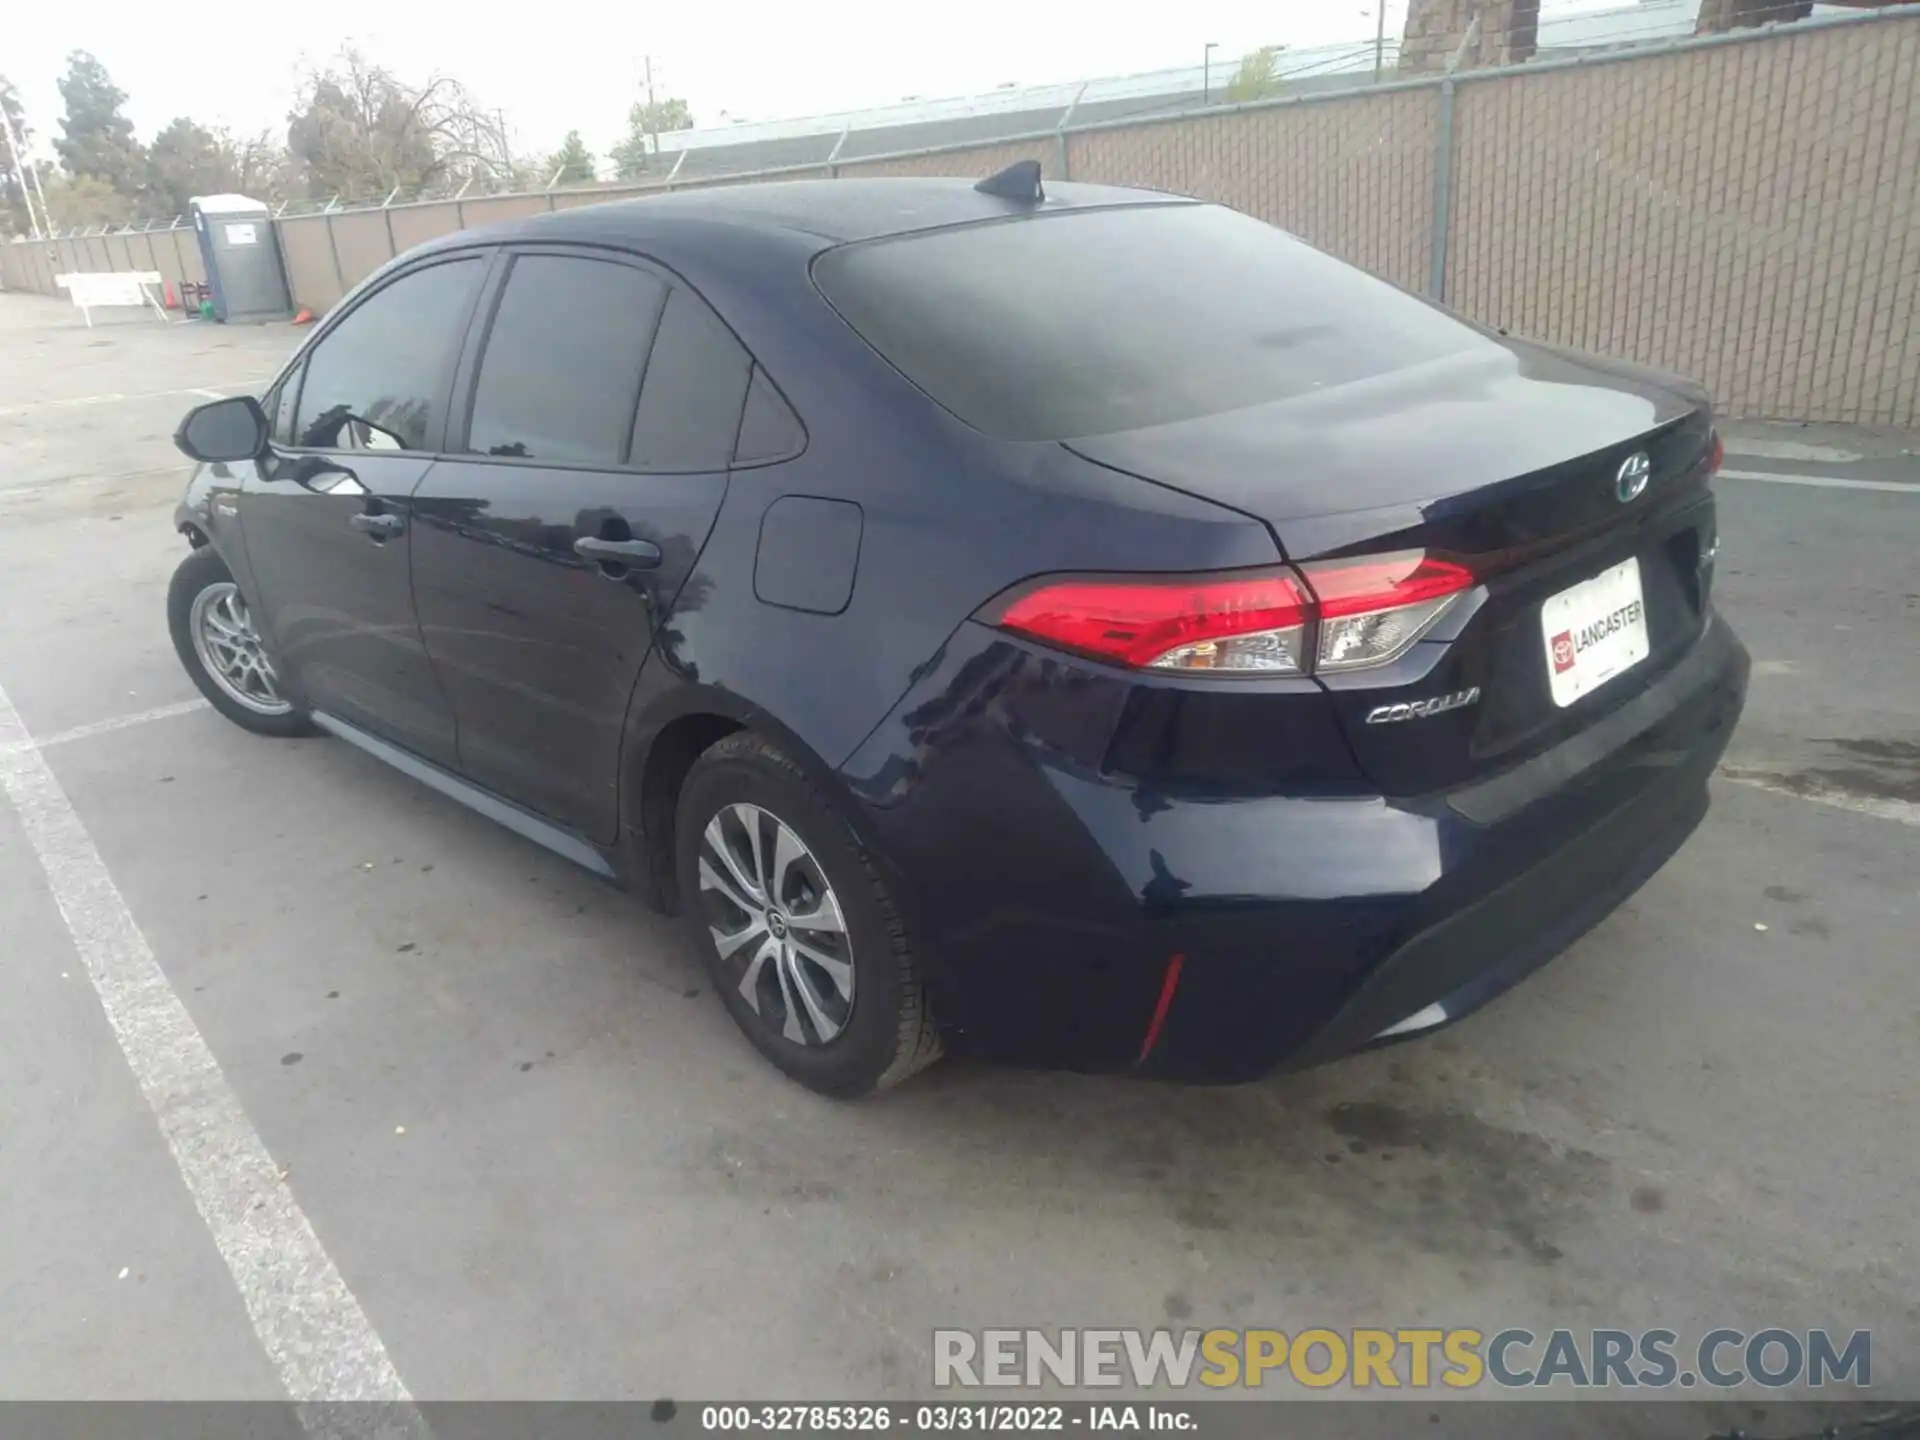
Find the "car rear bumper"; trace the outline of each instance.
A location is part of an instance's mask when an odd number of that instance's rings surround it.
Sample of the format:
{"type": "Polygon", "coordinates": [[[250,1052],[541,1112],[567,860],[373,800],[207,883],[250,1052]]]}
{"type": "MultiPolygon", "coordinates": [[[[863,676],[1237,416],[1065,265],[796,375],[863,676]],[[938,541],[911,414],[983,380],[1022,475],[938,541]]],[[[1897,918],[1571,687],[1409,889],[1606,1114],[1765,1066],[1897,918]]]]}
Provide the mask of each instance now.
{"type": "MultiPolygon", "coordinates": [[[[1014,1062],[1142,1073],[1182,1081],[1238,1082],[1427,1032],[1473,1011],[1567,947],[1639,888],[1681,845],[1707,811],[1707,784],[1744,705],[1749,657],[1725,623],[1713,617],[1692,649],[1638,695],[1556,748],[1460,791],[1409,801],[1357,794],[1161,795],[1068,765],[1034,767],[982,763],[996,753],[978,724],[967,738],[968,799],[950,798],[937,841],[898,804],[873,811],[879,848],[906,863],[898,875],[925,941],[935,1004],[954,1048],[1014,1062]],[[952,885],[925,883],[934,864],[963,874],[972,906],[955,906],[952,885]],[[971,824],[967,805],[993,812],[991,826],[971,824]]],[[[924,780],[953,764],[949,756],[922,758],[924,780]]]]}
{"type": "MultiPolygon", "coordinates": [[[[1159,1040],[1142,1067],[1170,1078],[1225,1081],[1253,1078],[1273,1068],[1305,1068],[1354,1052],[1417,1037],[1466,1017],[1562,952],[1639,889],[1678,849],[1706,814],[1712,757],[1700,755],[1664,783],[1649,786],[1596,823],[1456,908],[1408,906],[1441,912],[1384,942],[1370,937],[1350,950],[1354,980],[1349,993],[1302,1036],[1298,1023],[1262,1025],[1248,1017],[1283,1015],[1291,1008],[1283,977],[1264,972],[1209,945],[1204,926],[1197,927],[1159,1040]]],[[[1276,931],[1285,927],[1284,912],[1272,913],[1276,931]]]]}

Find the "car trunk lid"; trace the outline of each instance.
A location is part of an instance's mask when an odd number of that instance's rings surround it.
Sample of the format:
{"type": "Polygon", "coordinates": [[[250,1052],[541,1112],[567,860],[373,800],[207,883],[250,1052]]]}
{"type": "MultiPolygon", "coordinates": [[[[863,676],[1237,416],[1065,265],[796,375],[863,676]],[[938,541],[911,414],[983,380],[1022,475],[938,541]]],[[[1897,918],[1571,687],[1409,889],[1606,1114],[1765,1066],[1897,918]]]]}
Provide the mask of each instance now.
{"type": "Polygon", "coordinates": [[[1287,558],[1307,570],[1353,556],[1421,549],[1460,560],[1479,580],[1407,654],[1379,668],[1320,674],[1358,761],[1371,780],[1393,795],[1425,794],[1471,781],[1547,748],[1636,694],[1695,643],[1704,620],[1715,528],[1709,491],[1711,416],[1703,394],[1635,367],[1590,361],[1520,342],[1493,338],[1471,351],[1291,399],[1168,425],[1066,442],[1085,458],[1231,506],[1266,521],[1287,558]],[[1552,643],[1558,635],[1578,653],[1556,673],[1552,643]],[[1621,672],[1582,692],[1578,678],[1622,664],[1621,672]]]}

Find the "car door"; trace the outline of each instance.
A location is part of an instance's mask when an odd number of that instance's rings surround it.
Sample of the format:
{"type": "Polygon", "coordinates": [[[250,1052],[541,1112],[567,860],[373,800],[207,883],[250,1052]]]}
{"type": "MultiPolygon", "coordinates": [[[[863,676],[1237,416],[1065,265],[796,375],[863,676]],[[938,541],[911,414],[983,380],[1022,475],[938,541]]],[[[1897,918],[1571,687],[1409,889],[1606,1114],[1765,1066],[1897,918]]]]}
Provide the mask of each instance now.
{"type": "Polygon", "coordinates": [[[616,838],[622,727],[636,675],[705,542],[723,497],[752,367],[745,351],[704,301],[671,276],[616,253],[527,247],[516,250],[491,299],[492,314],[461,370],[458,454],[436,463],[414,494],[413,581],[424,638],[457,716],[461,770],[501,795],[603,843],[616,838]]]}
{"type": "Polygon", "coordinates": [[[240,523],[259,608],[281,662],[307,703],[441,764],[456,760],[453,712],[432,671],[413,608],[409,566],[409,498],[442,443],[452,372],[490,261],[486,255],[467,254],[406,270],[365,297],[317,338],[276,396],[280,410],[292,409],[268,456],[241,485],[240,523]]]}

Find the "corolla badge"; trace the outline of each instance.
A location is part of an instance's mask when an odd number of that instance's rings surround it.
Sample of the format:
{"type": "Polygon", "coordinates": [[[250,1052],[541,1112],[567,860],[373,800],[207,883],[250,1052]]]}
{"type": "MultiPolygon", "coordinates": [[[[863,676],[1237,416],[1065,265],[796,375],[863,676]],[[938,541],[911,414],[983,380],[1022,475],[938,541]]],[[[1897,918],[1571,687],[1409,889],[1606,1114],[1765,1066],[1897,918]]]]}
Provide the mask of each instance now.
{"type": "Polygon", "coordinates": [[[1649,482],[1652,470],[1650,459],[1644,452],[1637,452],[1624,460],[1616,473],[1614,485],[1616,497],[1623,504],[1631,502],[1644,492],[1649,482]]]}
{"type": "Polygon", "coordinates": [[[1480,688],[1476,686],[1469,689],[1423,700],[1398,703],[1376,707],[1367,714],[1365,724],[1374,725],[1426,718],[1477,703],[1480,697],[1480,688]]]}

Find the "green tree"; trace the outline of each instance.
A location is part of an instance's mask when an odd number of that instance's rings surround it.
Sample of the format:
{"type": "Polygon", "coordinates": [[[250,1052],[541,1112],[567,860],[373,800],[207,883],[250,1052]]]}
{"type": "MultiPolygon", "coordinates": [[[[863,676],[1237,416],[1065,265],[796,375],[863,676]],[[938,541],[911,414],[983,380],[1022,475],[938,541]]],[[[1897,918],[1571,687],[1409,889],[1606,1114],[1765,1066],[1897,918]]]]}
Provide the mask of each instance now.
{"type": "Polygon", "coordinates": [[[70,176],[97,178],[131,203],[142,195],[148,176],[148,163],[143,149],[135,138],[131,122],[120,111],[127,97],[112,82],[103,64],[88,52],[76,50],[69,56],[68,69],[58,86],[65,104],[65,114],[60,122],[63,134],[52,142],[63,167],[70,176]]]}
{"type": "Polygon", "coordinates": [[[134,202],[116,191],[102,178],[91,175],[71,176],[55,172],[44,177],[43,182],[52,226],[56,231],[105,224],[122,225],[133,217],[134,202]]]}
{"type": "Polygon", "coordinates": [[[228,158],[217,134],[184,117],[175,119],[156,135],[148,151],[151,173],[149,185],[154,214],[176,215],[185,213],[190,197],[224,193],[236,187],[228,158]]]}
{"type": "Polygon", "coordinates": [[[547,169],[548,176],[554,176],[555,184],[590,184],[596,179],[595,158],[587,148],[578,130],[569,130],[560,149],[549,158],[547,169]]]}
{"type": "Polygon", "coordinates": [[[610,151],[618,179],[629,180],[639,178],[654,167],[653,157],[658,153],[658,136],[663,133],[693,128],[694,121],[686,101],[678,96],[652,102],[640,102],[631,107],[628,118],[629,134],[610,151]]]}
{"type": "Polygon", "coordinates": [[[1238,103],[1261,99],[1279,93],[1284,85],[1277,73],[1280,46],[1261,46],[1243,56],[1236,72],[1225,88],[1224,96],[1229,103],[1238,103]]]}

